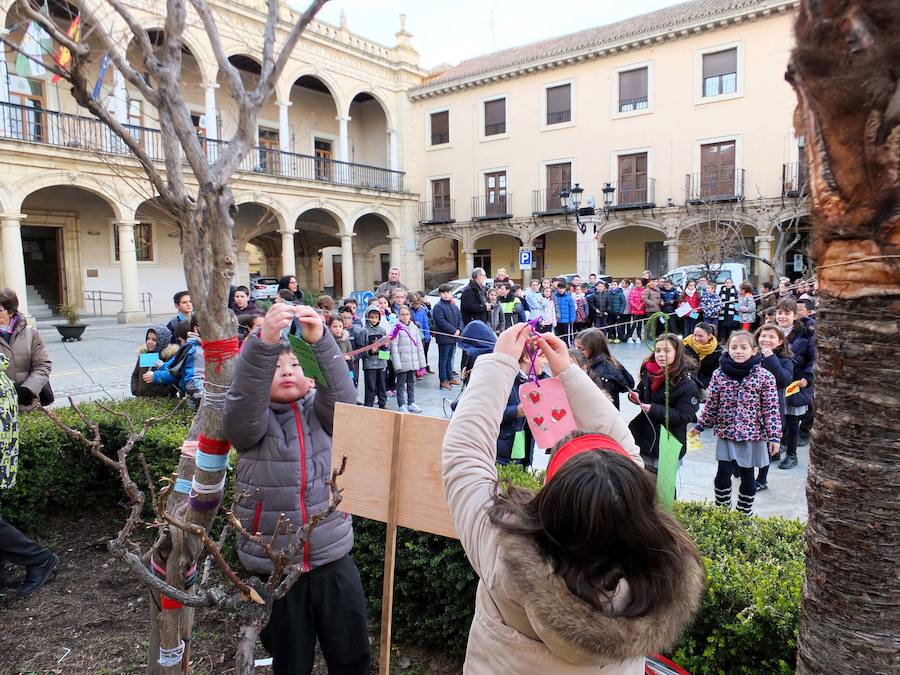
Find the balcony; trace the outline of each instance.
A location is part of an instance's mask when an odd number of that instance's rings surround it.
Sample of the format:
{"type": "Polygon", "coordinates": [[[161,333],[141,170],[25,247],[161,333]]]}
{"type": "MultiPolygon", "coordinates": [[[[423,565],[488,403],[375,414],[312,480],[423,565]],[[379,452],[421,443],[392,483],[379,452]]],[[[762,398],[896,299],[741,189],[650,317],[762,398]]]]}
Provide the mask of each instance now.
{"type": "Polygon", "coordinates": [[[505,195],[479,196],[472,196],[472,221],[478,221],[508,219],[512,218],[511,209],[512,194],[503,194],[505,195]]]}
{"type": "MultiPolygon", "coordinates": [[[[42,110],[14,104],[0,103],[0,139],[35,143],[110,155],[130,156],[131,152],[124,142],[103,123],[94,118],[42,110]]],[[[261,174],[281,178],[312,181],[392,192],[403,192],[404,173],[384,168],[286,152],[266,147],[255,147],[244,157],[237,170],[241,172],[261,174]]],[[[132,137],[138,141],[151,159],[162,162],[164,158],[161,130],[125,125],[132,137]]],[[[201,145],[206,151],[210,162],[214,162],[229,142],[202,138],[201,145]]]]}
{"type": "Polygon", "coordinates": [[[648,109],[648,98],[646,95],[641,97],[628,99],[620,99],[619,104],[619,112],[622,113],[644,110],[648,109]]]}
{"type": "Polygon", "coordinates": [[[543,216],[556,215],[565,213],[560,196],[560,190],[556,188],[552,189],[532,190],[532,215],[539,216],[543,216]]]}
{"type": "Polygon", "coordinates": [[[809,174],[806,162],[794,162],[783,164],[782,177],[782,197],[799,198],[805,197],[809,191],[809,174]]]}
{"type": "Polygon", "coordinates": [[[647,178],[644,185],[638,185],[637,187],[629,188],[620,187],[623,183],[611,183],[612,187],[617,188],[614,197],[612,207],[617,210],[641,209],[648,208],[655,208],[655,178],[647,178]]]}
{"type": "Polygon", "coordinates": [[[447,200],[419,202],[419,224],[451,224],[455,222],[455,200],[447,200]]]}
{"type": "Polygon", "coordinates": [[[701,173],[686,175],[685,186],[685,204],[698,205],[705,203],[742,201],[744,197],[745,170],[726,166],[724,167],[714,167],[701,173]]]}

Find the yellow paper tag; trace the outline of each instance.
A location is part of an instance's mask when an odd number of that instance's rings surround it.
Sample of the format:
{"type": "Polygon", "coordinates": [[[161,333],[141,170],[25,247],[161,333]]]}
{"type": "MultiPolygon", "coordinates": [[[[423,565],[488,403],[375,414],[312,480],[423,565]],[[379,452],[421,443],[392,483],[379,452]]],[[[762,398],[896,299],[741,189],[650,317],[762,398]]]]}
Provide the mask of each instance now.
{"type": "Polygon", "coordinates": [[[789,384],[785,391],[785,396],[790,396],[798,392],[801,388],[799,379],[789,384]]]}
{"type": "Polygon", "coordinates": [[[687,440],[687,451],[690,452],[694,451],[698,451],[702,449],[702,444],[701,437],[699,436],[688,435],[687,440]]]}

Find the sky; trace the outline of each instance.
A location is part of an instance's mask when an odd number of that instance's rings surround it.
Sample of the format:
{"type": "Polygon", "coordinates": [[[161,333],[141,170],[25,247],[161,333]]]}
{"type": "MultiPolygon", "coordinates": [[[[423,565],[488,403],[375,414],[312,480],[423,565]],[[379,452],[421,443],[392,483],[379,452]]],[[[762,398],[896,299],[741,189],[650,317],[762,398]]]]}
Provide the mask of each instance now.
{"type": "MultiPolygon", "coordinates": [[[[407,14],[406,27],[413,36],[413,45],[420,54],[420,66],[428,70],[442,63],[456,64],[463,60],[502,49],[609,23],[676,4],[679,0],[630,0],[623,2],[608,0],[557,0],[552,3],[540,0],[332,0],[319,13],[320,18],[335,25],[339,23],[341,9],[345,12],[349,30],[371,40],[389,46],[395,45],[395,34],[399,28],[399,14],[407,14]]],[[[303,0],[293,0],[291,4],[298,7],[305,6],[303,0]]]]}

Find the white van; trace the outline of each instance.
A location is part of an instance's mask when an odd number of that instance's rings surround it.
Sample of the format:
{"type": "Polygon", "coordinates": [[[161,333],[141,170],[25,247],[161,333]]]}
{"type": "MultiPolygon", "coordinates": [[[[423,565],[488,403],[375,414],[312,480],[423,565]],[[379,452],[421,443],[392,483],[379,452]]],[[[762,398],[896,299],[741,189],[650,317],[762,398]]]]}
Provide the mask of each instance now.
{"type": "Polygon", "coordinates": [[[707,275],[705,266],[697,265],[680,266],[666,273],[664,277],[671,280],[676,287],[683,289],[688,280],[697,280],[700,276],[715,276],[708,281],[715,284],[717,289],[723,285],[726,279],[731,278],[736,288],[742,283],[749,280],[749,273],[745,264],[728,262],[720,265],[711,266],[709,275],[707,275]]]}

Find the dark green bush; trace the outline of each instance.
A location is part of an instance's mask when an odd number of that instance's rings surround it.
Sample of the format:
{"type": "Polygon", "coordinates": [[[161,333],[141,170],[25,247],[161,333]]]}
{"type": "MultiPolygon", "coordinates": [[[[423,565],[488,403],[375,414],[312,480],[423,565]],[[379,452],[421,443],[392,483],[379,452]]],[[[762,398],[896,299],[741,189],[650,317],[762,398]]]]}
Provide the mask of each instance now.
{"type": "MultiPolygon", "coordinates": [[[[67,435],[52,421],[39,411],[21,415],[19,466],[15,488],[3,495],[3,514],[11,523],[28,530],[40,530],[54,513],[67,510],[73,513],[100,506],[107,506],[124,499],[125,495],[117,474],[90,454],[85,446],[67,435]]],[[[177,466],[181,445],[186,435],[192,415],[189,411],[179,410],[174,416],[153,427],[129,458],[129,467],[132,477],[143,489],[145,481],[138,456],[143,451],[154,480],[171,473],[177,466]]],[[[80,406],[88,418],[98,423],[105,449],[112,457],[129,436],[126,424],[121,418],[89,403],[80,406]]],[[[113,409],[129,414],[137,424],[147,418],[162,415],[171,410],[175,402],[163,399],[133,398],[111,404],[113,409]]],[[[66,424],[86,434],[88,430],[72,409],[62,408],[55,411],[66,424]]]]}

